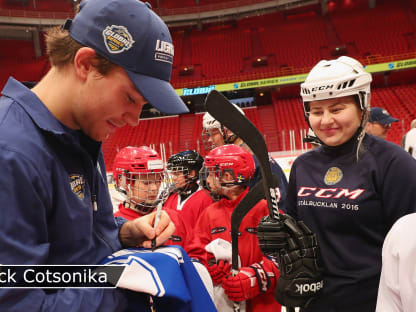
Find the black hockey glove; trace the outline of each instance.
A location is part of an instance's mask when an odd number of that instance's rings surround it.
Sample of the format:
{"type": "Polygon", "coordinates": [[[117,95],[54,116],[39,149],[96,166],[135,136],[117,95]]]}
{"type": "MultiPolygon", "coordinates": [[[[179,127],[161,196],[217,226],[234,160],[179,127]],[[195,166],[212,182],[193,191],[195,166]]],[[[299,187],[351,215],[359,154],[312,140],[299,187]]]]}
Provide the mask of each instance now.
{"type": "Polygon", "coordinates": [[[320,262],[320,255],[316,237],[308,227],[301,221],[297,221],[288,215],[280,215],[280,220],[273,220],[267,217],[262,219],[259,225],[258,232],[259,240],[262,245],[262,251],[276,259],[279,265],[280,274],[275,291],[275,297],[277,301],[283,305],[290,307],[306,307],[320,291],[323,288],[322,269],[320,262]]]}
{"type": "Polygon", "coordinates": [[[287,246],[289,235],[285,224],[284,223],[284,218],[285,220],[287,215],[280,214],[280,220],[275,220],[268,216],[263,217],[258,225],[257,231],[257,235],[259,242],[259,246],[263,254],[271,257],[276,258],[279,253],[279,251],[287,246]]]}

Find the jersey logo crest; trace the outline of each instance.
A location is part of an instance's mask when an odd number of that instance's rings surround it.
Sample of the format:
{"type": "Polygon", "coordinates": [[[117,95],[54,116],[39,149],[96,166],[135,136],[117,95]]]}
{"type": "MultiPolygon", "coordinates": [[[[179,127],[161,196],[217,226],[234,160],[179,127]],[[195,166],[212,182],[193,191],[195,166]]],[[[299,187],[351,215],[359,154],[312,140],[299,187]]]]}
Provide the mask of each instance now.
{"type": "Polygon", "coordinates": [[[226,228],[224,227],[217,227],[212,229],[211,230],[211,234],[218,234],[226,231],[226,228]]]}
{"type": "Polygon", "coordinates": [[[330,167],[332,168],[329,168],[325,175],[324,180],[325,184],[328,185],[333,185],[337,183],[341,180],[343,176],[343,172],[339,168],[335,167],[330,167]]]}
{"type": "Polygon", "coordinates": [[[118,53],[129,50],[133,45],[135,41],[133,39],[131,35],[128,31],[126,27],[113,25],[112,26],[108,26],[104,29],[102,33],[104,40],[105,45],[108,51],[113,54],[118,53]]]}
{"type": "Polygon", "coordinates": [[[245,231],[251,234],[255,234],[257,233],[257,229],[256,227],[252,228],[254,227],[248,227],[250,228],[246,228],[245,231]]]}
{"type": "Polygon", "coordinates": [[[182,238],[180,236],[176,235],[171,235],[169,239],[173,242],[181,242],[182,240],[182,238]]]}
{"type": "Polygon", "coordinates": [[[82,175],[76,174],[72,174],[69,176],[70,180],[70,186],[72,191],[79,199],[83,200],[84,198],[84,187],[85,185],[84,178],[82,175]]]}

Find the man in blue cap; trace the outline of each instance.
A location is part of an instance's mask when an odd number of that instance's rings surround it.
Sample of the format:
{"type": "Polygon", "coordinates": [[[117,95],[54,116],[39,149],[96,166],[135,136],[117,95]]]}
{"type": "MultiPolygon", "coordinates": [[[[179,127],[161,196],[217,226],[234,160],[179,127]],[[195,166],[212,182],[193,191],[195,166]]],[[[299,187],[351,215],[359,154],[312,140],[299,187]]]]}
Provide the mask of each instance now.
{"type": "MultiPolygon", "coordinates": [[[[124,247],[139,246],[150,247],[152,238],[157,237],[157,245],[162,244],[175,230],[167,214],[163,213],[157,227],[153,230],[154,214],[131,221],[113,218],[113,211],[107,187],[105,167],[101,150],[101,142],[123,125],[137,126],[144,103],[150,103],[162,112],[177,114],[187,112],[187,108],[169,83],[174,53],[171,36],[166,25],[147,5],[137,0],[84,0],[77,15],[62,27],[48,31],[46,42],[52,68],[33,89],[29,89],[11,77],[2,91],[0,102],[0,165],[2,172],[0,179],[0,258],[2,264],[97,264],[105,257],[124,247]]],[[[120,290],[88,289],[12,289],[1,288],[0,293],[0,311],[119,311],[125,309],[126,297],[120,290]]]]}
{"type": "Polygon", "coordinates": [[[398,120],[390,115],[386,109],[379,107],[371,107],[370,114],[368,122],[366,126],[366,131],[367,133],[381,138],[386,139],[387,134],[390,129],[393,122],[397,122],[398,120]]]}

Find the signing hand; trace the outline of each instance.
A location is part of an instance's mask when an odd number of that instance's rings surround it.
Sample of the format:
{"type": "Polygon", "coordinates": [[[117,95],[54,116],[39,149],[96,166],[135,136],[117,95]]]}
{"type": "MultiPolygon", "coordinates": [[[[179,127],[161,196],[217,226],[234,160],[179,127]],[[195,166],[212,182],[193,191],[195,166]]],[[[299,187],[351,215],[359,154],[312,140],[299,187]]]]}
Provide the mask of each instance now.
{"type": "Polygon", "coordinates": [[[153,228],[156,212],[152,212],[152,213],[124,223],[120,230],[119,237],[123,247],[134,247],[138,246],[147,248],[151,248],[151,242],[154,237],[156,237],[156,247],[161,245],[175,232],[175,226],[166,212],[162,211],[160,220],[156,228],[153,228]]]}

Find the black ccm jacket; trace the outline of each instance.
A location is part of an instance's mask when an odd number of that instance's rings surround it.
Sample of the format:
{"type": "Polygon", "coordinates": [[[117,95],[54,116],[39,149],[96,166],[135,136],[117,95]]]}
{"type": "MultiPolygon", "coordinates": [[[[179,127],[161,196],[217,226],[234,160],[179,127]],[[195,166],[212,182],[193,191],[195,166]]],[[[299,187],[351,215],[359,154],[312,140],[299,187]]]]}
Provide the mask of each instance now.
{"type": "Polygon", "coordinates": [[[301,311],[342,311],[352,306],[356,312],[374,312],[381,269],[381,254],[384,238],[394,222],[402,216],[416,211],[416,160],[398,146],[374,136],[366,135],[363,141],[363,148],[358,163],[356,157],[356,137],[338,147],[320,147],[303,154],[296,159],[291,170],[288,193],[285,204],[285,211],[297,219],[303,220],[317,236],[321,251],[324,267],[324,289],[311,307],[301,311]]]}

